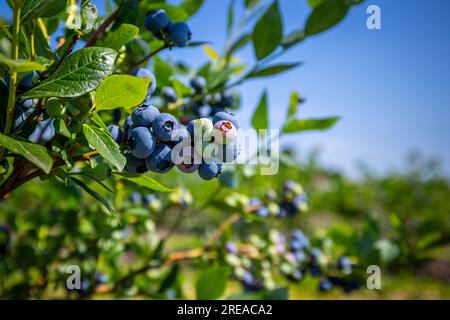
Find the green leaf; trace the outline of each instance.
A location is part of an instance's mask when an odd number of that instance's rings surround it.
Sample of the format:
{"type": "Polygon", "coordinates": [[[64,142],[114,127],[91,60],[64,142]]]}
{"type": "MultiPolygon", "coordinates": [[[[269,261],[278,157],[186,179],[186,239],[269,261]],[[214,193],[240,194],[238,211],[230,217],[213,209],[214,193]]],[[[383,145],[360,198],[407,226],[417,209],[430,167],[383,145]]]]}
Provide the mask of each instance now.
{"type": "Polygon", "coordinates": [[[55,129],[58,134],[66,137],[70,139],[72,139],[73,138],[75,134],[71,133],[66,124],[64,120],[65,119],[55,119],[54,124],[55,129]]]}
{"type": "Polygon", "coordinates": [[[180,5],[181,8],[187,13],[189,17],[192,16],[200,9],[204,2],[204,0],[184,0],[180,5]]]}
{"type": "Polygon", "coordinates": [[[113,165],[120,171],[124,168],[126,163],[126,159],[121,152],[120,148],[117,144],[112,138],[108,132],[103,129],[90,126],[86,124],[83,124],[83,132],[88,142],[91,147],[97,150],[102,157],[113,165]]]}
{"type": "Polygon", "coordinates": [[[88,187],[85,183],[78,179],[71,177],[70,180],[75,183],[79,186],[86,192],[93,197],[98,201],[107,209],[110,214],[114,214],[114,209],[111,204],[95,191],[88,187]]]}
{"type": "Polygon", "coordinates": [[[159,293],[163,293],[164,292],[172,286],[176,281],[179,269],[179,265],[178,264],[174,264],[171,268],[169,272],[162,282],[160,287],[158,291],[159,293]]]}
{"type": "Polygon", "coordinates": [[[278,46],[282,40],[283,28],[282,21],[277,0],[275,0],[272,5],[268,8],[267,12],[260,18],[256,24],[253,32],[252,37],[256,59],[260,60],[264,58],[274,51],[278,46]]]}
{"type": "Polygon", "coordinates": [[[257,131],[261,129],[267,129],[268,127],[268,112],[267,95],[267,91],[264,91],[262,95],[259,103],[256,110],[255,111],[252,118],[252,122],[253,128],[257,131]]]}
{"type": "Polygon", "coordinates": [[[233,24],[234,18],[234,14],[233,10],[235,2],[235,0],[231,0],[229,6],[228,5],[227,22],[227,26],[226,31],[227,29],[227,34],[228,36],[231,32],[233,24]]]}
{"type": "Polygon", "coordinates": [[[313,8],[317,7],[320,3],[324,1],[325,0],[307,0],[309,5],[310,5],[311,8],[313,8]]]}
{"type": "Polygon", "coordinates": [[[301,62],[297,62],[299,63],[283,64],[275,65],[263,68],[253,71],[246,76],[246,79],[256,78],[261,77],[265,77],[275,75],[293,68],[297,67],[297,66],[301,65],[301,62]]]}
{"type": "Polygon", "coordinates": [[[22,98],[60,97],[75,97],[80,96],[97,88],[106,77],[111,74],[115,60],[117,55],[116,51],[109,48],[90,47],[76,51],[65,60],[56,71],[49,76],[49,77],[21,95],[22,98]]]}
{"type": "Polygon", "coordinates": [[[67,0],[25,0],[22,8],[22,12],[21,19],[22,23],[25,23],[34,19],[39,18],[46,18],[51,17],[56,15],[65,9],[67,4],[67,0]]]}
{"type": "Polygon", "coordinates": [[[285,133],[293,133],[305,131],[318,130],[325,130],[330,128],[340,119],[337,117],[329,117],[331,118],[308,119],[296,119],[294,118],[288,119],[284,126],[283,131],[285,133]]]}
{"type": "MultiPolygon", "coordinates": [[[[118,13],[118,14],[111,29],[114,30],[118,29],[122,24],[127,23],[132,24],[137,22],[139,15],[139,7],[140,1],[138,0],[123,0],[122,2],[122,6],[118,13]]],[[[147,13],[147,10],[143,11],[147,13]]]]}
{"type": "Polygon", "coordinates": [[[263,292],[259,298],[262,300],[288,300],[288,288],[286,287],[282,288],[279,288],[272,290],[264,292],[263,292]]]}
{"type": "Polygon", "coordinates": [[[295,115],[297,112],[297,107],[300,102],[300,94],[297,92],[292,92],[290,96],[289,106],[288,111],[288,117],[295,115]]]}
{"type": "Polygon", "coordinates": [[[36,70],[41,71],[47,69],[43,65],[35,61],[21,60],[13,60],[0,53],[0,64],[3,64],[7,66],[10,71],[14,71],[19,73],[28,72],[36,70]]]}
{"type": "Polygon", "coordinates": [[[169,188],[161,184],[152,178],[147,175],[134,174],[128,173],[115,173],[115,175],[120,177],[121,178],[134,183],[143,187],[153,190],[163,192],[171,192],[175,190],[170,188],[169,188]]]}
{"type": "Polygon", "coordinates": [[[162,87],[166,86],[170,86],[171,82],[170,83],[170,79],[174,73],[174,70],[172,66],[167,62],[163,60],[156,56],[155,59],[154,66],[155,78],[158,79],[158,86],[162,87]]]}
{"type": "Polygon", "coordinates": [[[104,122],[98,114],[97,112],[93,112],[91,117],[90,119],[99,127],[107,132],[109,132],[108,128],[104,122]]]}
{"type": "Polygon", "coordinates": [[[251,8],[257,5],[260,1],[261,0],[245,0],[244,3],[246,8],[250,9],[251,8]]]}
{"type": "Polygon", "coordinates": [[[197,299],[202,300],[207,300],[216,299],[221,297],[225,291],[228,278],[229,274],[229,269],[226,267],[214,267],[216,268],[205,269],[201,274],[196,284],[196,293],[197,299]]]}
{"type": "Polygon", "coordinates": [[[122,107],[127,108],[133,107],[141,103],[145,100],[151,80],[148,78],[142,78],[129,75],[112,75],[105,79],[98,88],[95,101],[97,110],[105,110],[118,108],[122,107]]]}
{"type": "Polygon", "coordinates": [[[139,28],[133,25],[129,24],[122,24],[115,30],[108,33],[106,37],[102,38],[97,42],[97,46],[102,47],[108,47],[118,51],[122,46],[126,44],[134,38],[139,32],[139,28]]]}
{"type": "Polygon", "coordinates": [[[42,170],[47,174],[51,171],[53,163],[53,159],[49,154],[46,148],[42,146],[28,141],[16,139],[5,135],[0,133],[0,145],[4,147],[15,154],[19,154],[42,170]]]}
{"type": "Polygon", "coordinates": [[[308,18],[306,23],[305,30],[305,34],[308,36],[314,35],[322,32],[332,27],[341,21],[345,17],[347,13],[349,8],[346,3],[346,0],[328,0],[322,2],[318,5],[314,9],[308,18]]]}

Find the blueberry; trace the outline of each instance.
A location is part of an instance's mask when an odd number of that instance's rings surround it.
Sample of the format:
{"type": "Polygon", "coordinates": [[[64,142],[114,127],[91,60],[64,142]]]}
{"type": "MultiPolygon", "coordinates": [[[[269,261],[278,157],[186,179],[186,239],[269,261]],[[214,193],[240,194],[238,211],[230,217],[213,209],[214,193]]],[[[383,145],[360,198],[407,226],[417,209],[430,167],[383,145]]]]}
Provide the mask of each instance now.
{"type": "Polygon", "coordinates": [[[338,259],[337,264],[338,269],[346,271],[351,271],[352,267],[352,263],[350,259],[349,258],[345,256],[342,256],[338,259]]]}
{"type": "Polygon", "coordinates": [[[177,102],[178,98],[177,94],[173,88],[171,87],[164,87],[161,93],[165,100],[171,103],[173,103],[177,102]]]}
{"type": "Polygon", "coordinates": [[[120,109],[114,109],[113,112],[113,122],[117,124],[120,122],[122,115],[122,113],[120,109]]]}
{"type": "Polygon", "coordinates": [[[58,98],[49,98],[46,103],[45,108],[46,112],[50,117],[54,117],[56,118],[60,117],[64,115],[66,111],[65,107],[58,98]]]}
{"type": "Polygon", "coordinates": [[[132,113],[131,117],[133,122],[134,127],[144,127],[151,128],[153,122],[160,114],[159,110],[155,107],[151,105],[145,104],[141,104],[140,106],[135,109],[132,113]]]}
{"type": "Polygon", "coordinates": [[[295,243],[296,248],[297,247],[295,250],[303,250],[310,246],[310,242],[309,240],[304,234],[301,230],[297,229],[293,232],[292,237],[292,243],[296,242],[295,243]]]}
{"type": "Polygon", "coordinates": [[[148,206],[156,200],[156,196],[153,194],[149,194],[145,196],[144,196],[143,200],[145,205],[148,206]]]}
{"type": "Polygon", "coordinates": [[[201,178],[205,180],[211,180],[215,178],[220,175],[221,171],[221,165],[214,161],[213,161],[208,164],[209,163],[203,163],[199,166],[198,171],[198,173],[201,178]]]}
{"type": "Polygon", "coordinates": [[[236,255],[238,253],[238,249],[234,242],[230,241],[228,241],[225,245],[225,250],[230,253],[236,255]]]}
{"type": "Polygon", "coordinates": [[[214,124],[219,121],[224,120],[233,123],[237,130],[238,128],[239,130],[239,123],[236,114],[226,111],[222,111],[214,114],[213,118],[213,122],[214,124]]]}
{"type": "Polygon", "coordinates": [[[165,37],[170,35],[171,29],[173,25],[173,23],[170,19],[168,23],[163,29],[162,29],[153,33],[153,34],[157,39],[162,40],[166,40],[165,37]]]}
{"type": "Polygon", "coordinates": [[[123,138],[123,133],[119,126],[115,125],[110,125],[109,124],[108,129],[111,134],[111,136],[114,141],[119,144],[122,142],[123,138]]]}
{"type": "Polygon", "coordinates": [[[161,10],[153,10],[148,13],[145,17],[144,26],[150,31],[154,33],[159,31],[167,26],[170,20],[169,19],[167,15],[165,10],[159,9],[161,10]]]}
{"type": "Polygon", "coordinates": [[[269,214],[269,212],[268,208],[264,207],[262,207],[258,209],[257,208],[256,213],[257,215],[262,218],[266,218],[269,214]]]}
{"type": "Polygon", "coordinates": [[[169,170],[173,168],[174,164],[171,157],[172,150],[169,146],[162,144],[158,144],[153,153],[145,161],[148,169],[154,172],[159,173],[165,173],[169,171],[169,170]]]}
{"type": "Polygon", "coordinates": [[[105,180],[111,176],[112,172],[111,168],[107,164],[102,162],[103,163],[99,163],[93,170],[93,173],[94,177],[101,181],[105,180]]]}
{"type": "Polygon", "coordinates": [[[219,149],[218,158],[219,162],[226,163],[230,163],[236,160],[240,153],[240,146],[237,141],[235,141],[229,144],[220,146],[219,149]]]}
{"type": "Polygon", "coordinates": [[[192,78],[190,82],[191,87],[195,90],[196,93],[202,93],[206,86],[206,80],[204,77],[200,76],[195,76],[197,77],[192,78]]]}
{"type": "Polygon", "coordinates": [[[191,38],[192,34],[190,30],[188,25],[184,22],[176,22],[171,28],[170,33],[171,39],[175,46],[180,47],[185,47],[188,43],[191,38]]]}
{"type": "Polygon", "coordinates": [[[124,136],[128,139],[130,135],[131,131],[131,129],[133,125],[132,117],[130,116],[128,116],[125,120],[123,127],[124,136]]]}
{"type": "Polygon", "coordinates": [[[321,279],[319,285],[319,290],[322,292],[327,292],[331,290],[333,288],[333,284],[327,279],[321,279]]]}
{"type": "Polygon", "coordinates": [[[305,261],[306,260],[306,256],[304,252],[305,251],[297,251],[293,253],[295,257],[296,261],[301,263],[305,261]]]}
{"type": "Polygon", "coordinates": [[[208,95],[206,98],[206,100],[210,106],[214,107],[219,106],[221,106],[221,103],[222,97],[220,93],[213,93],[215,94],[208,95]]]}
{"type": "Polygon", "coordinates": [[[23,100],[21,103],[22,106],[29,109],[29,108],[33,108],[35,104],[35,100],[33,99],[25,99],[27,100],[23,100]]]}
{"type": "Polygon", "coordinates": [[[151,155],[155,148],[155,140],[151,132],[148,128],[142,127],[137,127],[131,130],[129,145],[131,154],[136,157],[140,159],[145,159],[151,155]]]}
{"type": "Polygon", "coordinates": [[[310,253],[310,258],[313,263],[316,263],[322,255],[322,254],[321,250],[317,248],[313,248],[310,253]]]}
{"type": "Polygon", "coordinates": [[[195,109],[195,114],[200,118],[206,118],[210,116],[212,110],[210,106],[204,105],[205,106],[201,106],[195,109]]]}
{"type": "Polygon", "coordinates": [[[31,142],[38,143],[39,141],[46,142],[50,141],[54,137],[55,133],[55,130],[53,124],[54,120],[49,118],[50,119],[40,121],[38,122],[36,127],[32,134],[28,137],[31,142]]]}
{"type": "MultiPolygon", "coordinates": [[[[18,85],[18,89],[21,91],[23,91],[27,90],[32,87],[32,82],[33,78],[36,73],[37,72],[33,72],[22,78],[18,85]]],[[[8,82],[9,84],[9,81],[8,82]]]]}
{"type": "Polygon", "coordinates": [[[24,108],[21,104],[17,104],[15,107],[15,124],[14,124],[16,129],[20,129],[24,124],[29,115],[33,112],[33,110],[24,108]]]}
{"type": "Polygon", "coordinates": [[[129,198],[130,202],[131,202],[136,205],[140,204],[142,201],[142,195],[138,192],[134,192],[130,194],[129,198]]]}
{"type": "Polygon", "coordinates": [[[282,216],[286,216],[286,215],[291,217],[295,216],[298,212],[297,208],[290,202],[285,201],[281,203],[280,207],[280,211],[284,212],[282,216]]]}
{"type": "Polygon", "coordinates": [[[221,106],[225,108],[228,108],[234,105],[234,96],[232,91],[230,90],[226,90],[228,91],[223,92],[221,96],[221,106]]]}
{"type": "Polygon", "coordinates": [[[196,159],[196,154],[193,147],[188,146],[184,146],[180,151],[176,153],[173,160],[177,167],[181,172],[188,173],[192,173],[198,170],[199,167],[199,163],[195,163],[201,159],[196,159]]]}
{"type": "Polygon", "coordinates": [[[294,281],[300,281],[303,277],[303,272],[301,270],[297,270],[291,274],[289,278],[294,281]]]}
{"type": "Polygon", "coordinates": [[[188,124],[187,129],[193,138],[208,139],[211,137],[213,130],[214,129],[213,124],[210,119],[206,118],[199,118],[201,119],[197,119],[193,120],[188,124]]]}
{"type": "Polygon", "coordinates": [[[151,80],[147,94],[147,98],[149,97],[155,92],[156,88],[157,85],[155,76],[148,70],[143,68],[141,68],[132,72],[132,74],[138,77],[144,78],[148,78],[151,80]]]}
{"type": "Polygon", "coordinates": [[[232,122],[224,120],[220,120],[220,121],[215,122],[214,126],[213,135],[215,143],[225,145],[223,144],[228,144],[236,140],[237,136],[237,130],[235,126],[232,122]]]}
{"type": "Polygon", "coordinates": [[[321,275],[321,271],[319,266],[315,264],[311,265],[310,265],[308,269],[311,275],[313,276],[317,276],[321,275]]]}
{"type": "Polygon", "coordinates": [[[148,170],[146,165],[145,160],[136,158],[132,154],[128,153],[126,155],[125,153],[126,160],[127,160],[125,168],[127,172],[137,174],[141,174],[147,172],[148,170]]]}
{"type": "Polygon", "coordinates": [[[159,140],[165,142],[175,141],[177,136],[177,132],[179,127],[178,121],[171,114],[163,113],[156,117],[153,123],[152,128],[154,133],[159,140]]]}

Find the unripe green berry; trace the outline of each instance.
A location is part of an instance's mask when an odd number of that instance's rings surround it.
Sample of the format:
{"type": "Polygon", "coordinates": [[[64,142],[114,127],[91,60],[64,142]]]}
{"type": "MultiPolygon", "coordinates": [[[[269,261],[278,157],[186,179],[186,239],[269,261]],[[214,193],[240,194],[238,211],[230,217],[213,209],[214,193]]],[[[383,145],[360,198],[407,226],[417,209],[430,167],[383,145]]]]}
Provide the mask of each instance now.
{"type": "Polygon", "coordinates": [[[46,103],[45,110],[46,108],[46,113],[51,117],[55,117],[55,118],[63,116],[65,114],[66,110],[65,106],[63,105],[59,99],[55,98],[49,98],[46,103]]]}
{"type": "Polygon", "coordinates": [[[94,177],[101,181],[105,180],[111,176],[112,172],[111,168],[105,163],[100,163],[93,169],[93,173],[94,177]]]}

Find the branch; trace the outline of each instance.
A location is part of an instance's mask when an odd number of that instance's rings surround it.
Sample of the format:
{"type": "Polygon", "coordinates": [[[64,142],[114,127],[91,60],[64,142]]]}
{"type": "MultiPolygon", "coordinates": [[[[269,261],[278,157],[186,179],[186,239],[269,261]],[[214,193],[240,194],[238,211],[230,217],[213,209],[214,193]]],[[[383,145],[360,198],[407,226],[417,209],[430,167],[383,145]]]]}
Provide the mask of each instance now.
{"type": "Polygon", "coordinates": [[[168,44],[164,44],[164,45],[154,51],[151,52],[144,57],[140,60],[139,61],[134,63],[129,69],[127,73],[131,73],[138,68],[144,63],[150,59],[150,58],[167,48],[169,48],[169,46],[168,44]]]}

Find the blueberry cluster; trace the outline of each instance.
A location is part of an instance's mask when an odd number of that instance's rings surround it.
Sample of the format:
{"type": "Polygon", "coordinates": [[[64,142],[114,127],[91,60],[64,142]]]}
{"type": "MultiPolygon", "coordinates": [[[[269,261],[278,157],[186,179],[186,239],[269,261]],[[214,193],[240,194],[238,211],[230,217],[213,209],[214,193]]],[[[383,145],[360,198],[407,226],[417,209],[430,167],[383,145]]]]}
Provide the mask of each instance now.
{"type": "Polygon", "coordinates": [[[169,18],[165,10],[161,9],[157,10],[153,10],[148,13],[145,18],[144,24],[147,29],[152,32],[155,37],[160,40],[171,43],[175,46],[179,47],[183,47],[187,46],[191,38],[192,34],[188,25],[184,22],[179,22],[173,23],[169,18]]]}
{"type": "MultiPolygon", "coordinates": [[[[302,212],[306,212],[308,209],[308,198],[301,185],[293,181],[286,181],[280,193],[278,193],[274,190],[269,190],[263,198],[257,198],[255,197],[248,200],[244,199],[244,205],[252,212],[262,218],[265,218],[269,216],[273,216],[281,218],[286,217],[293,217],[302,212]]],[[[234,201],[229,201],[230,205],[234,201]]]]}
{"type": "Polygon", "coordinates": [[[167,195],[167,201],[161,201],[161,195],[153,193],[148,194],[144,195],[137,191],[131,193],[128,198],[129,204],[134,207],[143,207],[148,209],[152,212],[158,213],[162,211],[165,203],[169,206],[188,207],[193,203],[193,199],[192,195],[188,191],[181,189],[176,189],[175,191],[171,192],[167,195]]]}
{"type": "Polygon", "coordinates": [[[190,80],[190,85],[193,90],[193,99],[184,107],[198,117],[211,117],[215,114],[226,110],[232,108],[236,105],[236,94],[230,90],[226,90],[221,93],[208,93],[206,86],[206,80],[201,76],[196,76],[190,80]]]}
{"type": "Polygon", "coordinates": [[[244,291],[249,293],[273,288],[273,272],[277,270],[290,281],[299,282],[308,274],[313,277],[319,277],[318,289],[322,292],[328,291],[335,287],[341,287],[344,291],[349,292],[359,287],[359,281],[351,276],[354,266],[351,260],[345,256],[341,256],[334,265],[333,259],[325,254],[318,248],[312,247],[310,241],[300,229],[295,230],[288,241],[284,235],[273,228],[265,238],[253,234],[249,236],[249,243],[238,244],[228,241],[224,247],[226,261],[233,269],[233,276],[242,283],[244,291]]]}
{"type": "Polygon", "coordinates": [[[186,127],[180,124],[174,116],[168,113],[160,113],[159,109],[151,105],[144,103],[137,107],[125,121],[122,131],[118,125],[109,125],[109,131],[116,142],[125,146],[125,155],[127,159],[126,170],[132,173],[143,173],[149,171],[160,173],[166,173],[176,165],[179,170],[185,173],[197,172],[202,179],[210,180],[218,176],[221,172],[222,163],[234,161],[238,154],[237,141],[237,121],[235,115],[225,112],[217,113],[212,120],[205,118],[192,120],[186,127]]]}

